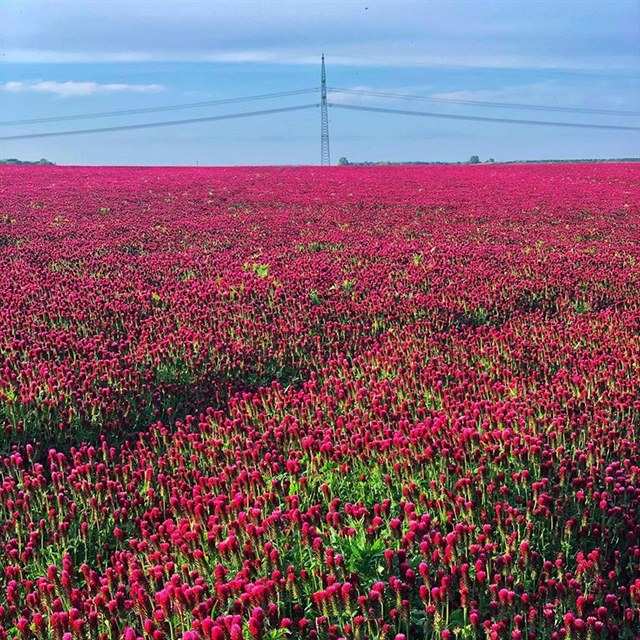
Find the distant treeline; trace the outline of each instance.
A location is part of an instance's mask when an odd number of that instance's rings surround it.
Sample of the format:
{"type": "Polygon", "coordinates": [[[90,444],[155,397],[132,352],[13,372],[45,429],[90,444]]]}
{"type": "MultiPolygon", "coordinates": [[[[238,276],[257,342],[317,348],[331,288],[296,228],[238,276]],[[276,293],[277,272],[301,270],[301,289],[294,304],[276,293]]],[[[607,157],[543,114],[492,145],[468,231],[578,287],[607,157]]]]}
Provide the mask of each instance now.
{"type": "Polygon", "coordinates": [[[0,159],[0,165],[55,165],[55,163],[48,160],[44,158],[36,161],[29,161],[21,160],[14,158],[9,158],[7,159],[0,159]]]}
{"type": "Polygon", "coordinates": [[[591,159],[586,159],[552,159],[530,160],[519,160],[497,161],[490,159],[486,161],[461,161],[453,162],[435,161],[431,162],[423,161],[387,161],[339,162],[339,166],[384,166],[391,165],[395,166],[400,165],[427,165],[431,166],[440,165],[457,165],[480,164],[532,164],[555,163],[591,163],[598,162],[602,163],[625,162],[640,162],[640,158],[617,158],[601,159],[597,158],[591,159]]]}
{"type": "Polygon", "coordinates": [[[628,162],[640,162],[640,158],[609,158],[607,159],[595,158],[593,159],[554,159],[532,160],[499,161],[500,164],[527,164],[550,163],[588,163],[599,162],[603,163],[628,162]]]}

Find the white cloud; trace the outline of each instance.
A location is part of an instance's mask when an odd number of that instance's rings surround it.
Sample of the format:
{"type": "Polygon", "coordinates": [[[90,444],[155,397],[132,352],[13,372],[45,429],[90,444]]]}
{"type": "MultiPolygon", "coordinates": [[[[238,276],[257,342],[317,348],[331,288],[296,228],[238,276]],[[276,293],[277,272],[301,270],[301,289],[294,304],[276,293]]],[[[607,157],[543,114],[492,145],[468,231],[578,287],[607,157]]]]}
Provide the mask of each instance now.
{"type": "Polygon", "coordinates": [[[165,90],[164,84],[143,84],[101,83],[85,81],[81,82],[71,81],[62,82],[52,81],[23,82],[14,81],[3,84],[4,90],[14,92],[35,92],[52,93],[60,97],[91,96],[89,95],[119,93],[155,93],[165,90]]]}
{"type": "Polygon", "coordinates": [[[492,89],[467,90],[435,93],[430,96],[437,99],[502,103],[544,104],[559,107],[620,108],[636,108],[637,101],[629,102],[629,96],[620,93],[619,87],[612,87],[610,83],[605,80],[600,80],[593,82],[568,85],[557,81],[546,81],[523,85],[515,85],[492,89]]]}
{"type": "MultiPolygon", "coordinates": [[[[605,56],[576,58],[571,56],[551,55],[505,55],[477,52],[470,54],[449,52],[441,53],[417,52],[410,55],[394,52],[381,56],[379,52],[385,43],[376,42],[369,45],[348,47],[342,46],[339,51],[334,51],[333,47],[314,46],[318,53],[309,54],[309,48],[232,49],[215,51],[185,48],[178,52],[169,50],[158,51],[151,48],[107,51],[72,51],[6,48],[3,52],[3,63],[60,64],[85,63],[150,63],[154,62],[263,63],[290,65],[318,65],[319,52],[324,50],[327,55],[327,62],[334,66],[351,66],[381,68],[419,68],[424,67],[470,69],[521,69],[564,70],[578,72],[625,72],[636,71],[638,66],[637,56],[609,54],[605,56]]],[[[391,49],[410,49],[412,45],[405,43],[391,49]]]]}
{"type": "Polygon", "coordinates": [[[516,85],[494,89],[466,90],[435,93],[429,97],[438,99],[482,101],[502,102],[517,101],[532,102],[532,96],[541,101],[551,101],[557,99],[558,94],[574,93],[576,87],[571,87],[569,91],[557,83],[547,82],[541,82],[525,85],[516,85]]]}

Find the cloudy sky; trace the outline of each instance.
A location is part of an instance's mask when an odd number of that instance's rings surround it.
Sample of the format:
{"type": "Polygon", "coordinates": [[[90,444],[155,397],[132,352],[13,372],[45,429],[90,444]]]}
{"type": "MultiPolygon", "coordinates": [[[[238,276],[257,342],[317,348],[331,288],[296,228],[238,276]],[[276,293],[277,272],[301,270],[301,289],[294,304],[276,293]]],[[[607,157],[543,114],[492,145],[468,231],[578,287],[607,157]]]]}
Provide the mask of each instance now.
{"type": "MultiPolygon", "coordinates": [[[[317,104],[321,53],[326,54],[328,87],[351,90],[347,93],[329,92],[332,104],[470,117],[565,122],[627,127],[619,130],[559,127],[415,116],[334,108],[329,111],[332,159],[458,161],[475,154],[484,159],[600,158],[640,156],[640,0],[389,0],[272,0],[196,1],[180,0],[78,1],[4,0],[0,5],[0,117],[3,137],[194,119],[317,104]],[[291,95],[167,110],[156,108],[298,91],[291,95]],[[140,113],[74,118],[79,116],[143,109],[140,113]],[[373,93],[423,97],[431,100],[403,99],[373,93]],[[545,106],[554,109],[510,108],[496,105],[545,106]]],[[[48,158],[60,164],[160,164],[164,165],[315,164],[319,161],[320,111],[311,109],[246,117],[80,135],[0,140],[0,157],[48,158]]]]}

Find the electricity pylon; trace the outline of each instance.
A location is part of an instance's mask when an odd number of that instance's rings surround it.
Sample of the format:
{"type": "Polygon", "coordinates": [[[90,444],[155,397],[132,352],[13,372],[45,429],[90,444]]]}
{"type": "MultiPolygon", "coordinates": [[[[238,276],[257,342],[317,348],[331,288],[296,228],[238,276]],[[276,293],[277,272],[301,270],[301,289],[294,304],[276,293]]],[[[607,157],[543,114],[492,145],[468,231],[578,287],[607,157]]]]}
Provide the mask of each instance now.
{"type": "Polygon", "coordinates": [[[321,166],[328,166],[331,164],[330,159],[329,132],[327,96],[326,77],[324,55],[322,53],[321,76],[321,159],[321,166]]]}

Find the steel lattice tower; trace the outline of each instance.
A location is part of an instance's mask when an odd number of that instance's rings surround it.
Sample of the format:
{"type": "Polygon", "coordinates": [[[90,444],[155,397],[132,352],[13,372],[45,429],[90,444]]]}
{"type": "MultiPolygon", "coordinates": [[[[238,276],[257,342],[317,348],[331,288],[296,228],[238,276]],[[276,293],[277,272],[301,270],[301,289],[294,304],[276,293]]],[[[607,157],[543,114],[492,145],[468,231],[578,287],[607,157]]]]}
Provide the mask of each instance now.
{"type": "Polygon", "coordinates": [[[329,128],[327,96],[324,54],[322,54],[321,75],[321,161],[321,166],[330,166],[329,128]]]}

